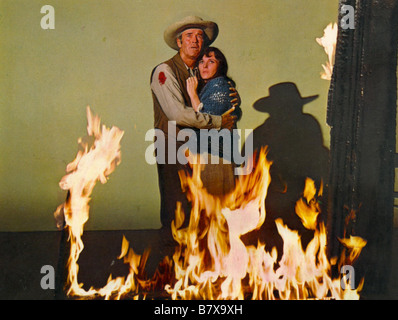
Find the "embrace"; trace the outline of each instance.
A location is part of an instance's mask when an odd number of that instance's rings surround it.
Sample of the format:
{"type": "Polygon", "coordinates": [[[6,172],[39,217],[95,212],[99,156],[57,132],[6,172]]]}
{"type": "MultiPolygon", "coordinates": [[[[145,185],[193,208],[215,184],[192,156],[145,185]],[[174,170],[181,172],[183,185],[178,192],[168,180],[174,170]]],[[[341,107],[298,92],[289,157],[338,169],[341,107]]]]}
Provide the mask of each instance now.
{"type": "MultiPolygon", "coordinates": [[[[191,168],[182,161],[168,161],[168,159],[176,159],[178,150],[186,141],[181,141],[179,133],[187,129],[194,135],[194,140],[198,147],[194,149],[204,157],[218,157],[220,161],[207,161],[201,176],[204,187],[211,193],[215,195],[225,194],[234,188],[234,169],[237,165],[233,160],[233,150],[238,150],[237,127],[236,122],[241,119],[240,98],[233,81],[228,75],[228,66],[226,58],[220,49],[210,46],[218,36],[218,25],[211,21],[207,21],[195,16],[189,16],[169,26],[164,33],[164,39],[167,45],[178,52],[172,58],[156,66],[153,70],[151,76],[151,87],[154,111],[154,127],[157,132],[161,132],[163,139],[156,135],[157,142],[161,141],[163,154],[160,158],[166,161],[157,161],[158,179],[161,202],[161,222],[163,227],[169,228],[173,219],[177,204],[179,202],[189,222],[190,205],[181,187],[179,172],[184,171],[189,174],[191,168]],[[220,133],[215,136],[218,143],[214,143],[214,135],[202,135],[204,129],[220,133]]],[[[159,142],[154,152],[160,152],[159,142]]]]}

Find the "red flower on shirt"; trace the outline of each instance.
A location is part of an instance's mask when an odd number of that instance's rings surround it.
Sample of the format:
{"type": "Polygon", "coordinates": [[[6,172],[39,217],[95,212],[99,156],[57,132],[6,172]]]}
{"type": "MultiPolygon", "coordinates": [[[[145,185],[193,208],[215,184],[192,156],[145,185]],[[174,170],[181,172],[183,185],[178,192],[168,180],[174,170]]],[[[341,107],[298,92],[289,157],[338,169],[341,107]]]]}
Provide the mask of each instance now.
{"type": "Polygon", "coordinates": [[[159,75],[158,79],[160,84],[163,85],[165,82],[167,78],[166,77],[164,73],[165,72],[160,72],[159,75]]]}

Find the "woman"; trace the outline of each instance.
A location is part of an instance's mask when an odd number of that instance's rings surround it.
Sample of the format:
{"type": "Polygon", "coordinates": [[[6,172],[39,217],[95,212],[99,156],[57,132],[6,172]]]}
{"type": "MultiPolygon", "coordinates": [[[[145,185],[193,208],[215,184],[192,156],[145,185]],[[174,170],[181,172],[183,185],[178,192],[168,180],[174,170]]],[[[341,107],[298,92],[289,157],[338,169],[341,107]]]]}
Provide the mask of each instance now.
{"type": "MultiPolygon", "coordinates": [[[[216,115],[221,115],[231,109],[231,86],[235,87],[234,82],[227,76],[228,70],[228,66],[227,61],[223,53],[218,49],[214,47],[207,47],[198,60],[198,67],[200,75],[200,81],[196,77],[192,77],[187,80],[187,90],[191,99],[192,107],[198,112],[216,115]]],[[[209,155],[208,163],[205,167],[201,175],[203,184],[210,193],[218,195],[228,193],[234,186],[234,178],[233,149],[240,151],[238,140],[237,132],[224,130],[218,136],[220,137],[218,146],[211,142],[210,137],[207,143],[208,148],[206,150],[209,155]],[[220,157],[220,164],[211,163],[211,155],[220,157]],[[227,139],[231,141],[224,148],[223,135],[228,135],[227,139]]],[[[234,99],[236,103],[232,114],[240,120],[242,113],[237,99],[234,99]]],[[[205,151],[200,148],[200,134],[198,131],[198,151],[205,151]]]]}

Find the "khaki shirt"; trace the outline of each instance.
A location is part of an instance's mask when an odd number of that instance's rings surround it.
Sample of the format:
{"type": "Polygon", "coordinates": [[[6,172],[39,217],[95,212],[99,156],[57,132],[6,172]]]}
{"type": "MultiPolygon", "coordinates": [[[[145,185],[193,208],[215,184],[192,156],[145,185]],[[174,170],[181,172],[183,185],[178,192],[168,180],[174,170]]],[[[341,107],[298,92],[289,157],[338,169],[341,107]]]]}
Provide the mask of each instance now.
{"type": "Polygon", "coordinates": [[[182,92],[174,73],[168,65],[162,62],[154,71],[151,82],[151,88],[169,121],[176,121],[176,124],[185,127],[192,127],[200,129],[221,129],[221,124],[222,120],[221,116],[211,115],[203,113],[197,112],[192,108],[185,105],[185,104],[182,92]]]}

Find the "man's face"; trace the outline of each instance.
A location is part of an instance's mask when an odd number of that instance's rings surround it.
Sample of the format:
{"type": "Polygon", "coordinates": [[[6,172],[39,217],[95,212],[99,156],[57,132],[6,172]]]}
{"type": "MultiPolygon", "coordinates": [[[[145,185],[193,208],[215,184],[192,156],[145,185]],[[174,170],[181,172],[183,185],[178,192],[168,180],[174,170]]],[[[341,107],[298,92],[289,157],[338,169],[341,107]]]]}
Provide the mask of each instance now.
{"type": "Polygon", "coordinates": [[[203,31],[200,29],[186,29],[182,34],[182,38],[177,40],[177,44],[180,49],[180,53],[183,58],[185,57],[187,58],[196,60],[202,50],[204,39],[203,31]]]}

